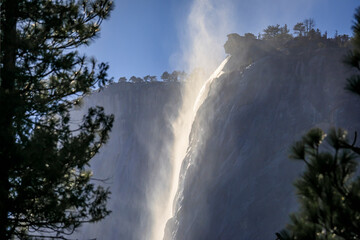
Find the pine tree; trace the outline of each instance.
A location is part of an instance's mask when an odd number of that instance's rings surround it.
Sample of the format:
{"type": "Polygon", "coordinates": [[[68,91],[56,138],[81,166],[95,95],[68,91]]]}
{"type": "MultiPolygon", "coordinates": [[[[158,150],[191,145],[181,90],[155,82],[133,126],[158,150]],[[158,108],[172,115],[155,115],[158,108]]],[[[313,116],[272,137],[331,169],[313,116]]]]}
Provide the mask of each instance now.
{"type": "Polygon", "coordinates": [[[171,81],[170,80],[170,74],[166,71],[161,75],[161,79],[165,82],[171,81]]]}
{"type": "Polygon", "coordinates": [[[266,40],[271,40],[276,38],[281,32],[281,28],[279,24],[275,25],[270,25],[265,29],[262,31],[264,32],[263,35],[263,39],[266,40]]]}
{"type": "MultiPolygon", "coordinates": [[[[356,146],[357,135],[355,131],[354,141],[350,144],[346,136],[346,131],[339,129],[331,129],[327,138],[327,142],[331,146],[331,150],[325,151],[329,148],[321,148],[325,135],[323,131],[319,129],[313,129],[292,147],[292,158],[303,161],[306,165],[306,169],[300,178],[294,183],[299,196],[300,208],[299,212],[291,215],[291,221],[285,229],[276,234],[278,240],[288,240],[292,239],[303,240],[313,239],[326,240],[339,240],[360,239],[360,177],[358,171],[358,158],[360,154],[360,147],[356,146]]],[[[360,8],[357,8],[355,16],[353,47],[345,62],[352,67],[360,71],[360,8]]],[[[347,89],[356,94],[360,94],[360,75],[355,75],[348,79],[347,89]]]]}
{"type": "Polygon", "coordinates": [[[295,35],[296,33],[298,37],[302,37],[305,31],[305,28],[304,23],[300,22],[301,23],[297,23],[293,28],[293,29],[295,33],[295,35]]]}
{"type": "MultiPolygon", "coordinates": [[[[353,48],[345,60],[345,63],[351,67],[355,68],[356,70],[360,71],[360,6],[356,11],[354,24],[352,28],[353,30],[353,39],[352,37],[353,48]]],[[[347,84],[346,89],[358,95],[360,95],[360,75],[356,74],[349,78],[347,84]]]]}
{"type": "Polygon", "coordinates": [[[292,239],[303,240],[313,239],[322,240],[337,240],[360,239],[360,179],[356,174],[358,163],[356,159],[359,156],[350,149],[351,145],[348,142],[346,130],[338,129],[339,130],[331,129],[328,136],[326,138],[327,142],[331,147],[331,151],[322,151],[322,149],[329,149],[324,144],[325,133],[320,129],[312,129],[303,137],[301,141],[295,143],[292,148],[291,158],[302,161],[306,164],[306,169],[300,178],[294,183],[299,197],[300,208],[299,212],[291,215],[291,220],[286,229],[276,234],[278,240],[288,240],[292,239]]]}
{"type": "Polygon", "coordinates": [[[113,115],[105,115],[103,107],[90,108],[77,128],[70,124],[70,109],[80,102],[82,97],[96,88],[102,87],[110,81],[107,76],[108,65],[103,63],[98,64],[93,60],[81,55],[76,51],[77,47],[89,44],[97,35],[101,22],[108,17],[112,7],[111,0],[69,0],[65,1],[55,0],[3,0],[0,4],[1,23],[0,80],[0,239],[14,239],[53,238],[64,239],[84,222],[93,222],[101,220],[111,212],[105,207],[110,191],[96,184],[90,179],[89,162],[107,140],[113,121],[113,115]]]}

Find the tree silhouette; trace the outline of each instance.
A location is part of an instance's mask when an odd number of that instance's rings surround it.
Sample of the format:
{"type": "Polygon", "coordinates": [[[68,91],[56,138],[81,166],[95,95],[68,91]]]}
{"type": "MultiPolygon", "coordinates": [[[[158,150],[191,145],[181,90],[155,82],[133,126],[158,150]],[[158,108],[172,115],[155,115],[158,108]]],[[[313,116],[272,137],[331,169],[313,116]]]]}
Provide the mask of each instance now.
{"type": "Polygon", "coordinates": [[[305,28],[304,23],[297,23],[294,27],[293,29],[295,33],[295,35],[296,33],[298,37],[302,37],[303,36],[305,32],[305,28]]]}
{"type": "Polygon", "coordinates": [[[314,239],[360,239],[360,224],[359,220],[360,216],[360,177],[354,178],[357,170],[358,163],[355,159],[359,156],[349,149],[349,145],[346,131],[339,129],[331,129],[328,137],[326,137],[327,142],[331,147],[333,151],[321,151],[324,144],[325,133],[320,129],[312,129],[301,140],[293,145],[291,153],[291,158],[302,161],[306,164],[306,169],[302,175],[295,183],[299,197],[300,205],[300,209],[298,213],[290,215],[291,220],[286,229],[277,234],[277,239],[282,240],[299,239],[297,240],[314,239]]]}
{"type": "Polygon", "coordinates": [[[179,80],[180,72],[175,70],[175,71],[172,72],[169,77],[169,81],[174,82],[178,82],[179,80]]]}
{"type": "Polygon", "coordinates": [[[170,80],[170,74],[166,71],[161,75],[161,79],[165,82],[171,81],[170,80]]]}
{"type": "Polygon", "coordinates": [[[278,24],[273,26],[271,25],[267,27],[267,28],[262,31],[264,31],[263,38],[265,40],[275,39],[281,32],[280,25],[278,24]]]}
{"type": "Polygon", "coordinates": [[[139,77],[133,76],[131,77],[130,77],[129,81],[135,83],[139,83],[144,82],[144,79],[143,79],[139,77]]]}
{"type": "Polygon", "coordinates": [[[147,75],[143,78],[145,82],[150,82],[151,80],[151,76],[149,75],[147,75]]]}
{"type": "Polygon", "coordinates": [[[1,25],[0,110],[0,239],[56,238],[61,239],[72,233],[84,222],[93,222],[101,220],[111,212],[105,206],[110,191],[94,184],[91,180],[91,173],[88,168],[89,162],[107,140],[113,121],[113,116],[106,115],[102,107],[90,108],[79,125],[70,127],[70,109],[80,103],[82,97],[96,87],[100,88],[111,81],[107,76],[108,65],[103,63],[98,64],[93,60],[79,54],[75,49],[80,46],[87,45],[96,37],[103,19],[107,18],[112,8],[111,0],[76,1],[20,0],[5,0],[0,2],[1,25]]]}
{"type": "Polygon", "coordinates": [[[156,82],[157,81],[157,77],[155,76],[150,76],[150,82],[156,82]]]}
{"type": "Polygon", "coordinates": [[[288,28],[286,23],[284,26],[280,28],[280,32],[277,37],[280,41],[280,42],[284,43],[289,40],[293,38],[291,34],[290,35],[290,30],[288,28]]]}
{"type": "Polygon", "coordinates": [[[118,81],[119,82],[127,82],[127,78],[125,77],[120,77],[118,81]]]}
{"type": "Polygon", "coordinates": [[[314,19],[310,18],[309,19],[305,19],[303,22],[305,29],[305,35],[308,35],[309,34],[311,30],[313,30],[315,26],[315,22],[314,19]]]}
{"type": "Polygon", "coordinates": [[[291,39],[292,39],[292,35],[289,33],[290,31],[287,26],[287,24],[286,24],[282,27],[281,28],[279,24],[272,26],[271,25],[264,29],[264,33],[262,39],[265,40],[271,40],[275,43],[277,43],[280,45],[291,39]]]}
{"type": "Polygon", "coordinates": [[[147,82],[156,82],[157,81],[157,77],[155,76],[146,75],[144,78],[144,81],[147,82]]]}

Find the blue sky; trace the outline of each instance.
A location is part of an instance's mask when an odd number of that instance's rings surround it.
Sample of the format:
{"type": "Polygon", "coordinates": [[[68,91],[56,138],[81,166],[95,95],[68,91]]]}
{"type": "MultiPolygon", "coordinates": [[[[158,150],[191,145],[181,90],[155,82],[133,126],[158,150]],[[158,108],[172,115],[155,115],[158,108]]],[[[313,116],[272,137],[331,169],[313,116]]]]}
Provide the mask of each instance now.
{"type": "MultiPolygon", "coordinates": [[[[114,77],[115,82],[121,76],[129,77],[133,75],[141,77],[149,74],[159,76],[165,71],[171,71],[175,69],[182,70],[177,67],[177,58],[180,52],[187,48],[184,37],[187,33],[188,25],[188,17],[193,5],[193,0],[115,0],[115,8],[109,19],[103,22],[99,38],[85,49],[86,54],[95,57],[98,61],[108,62],[110,66],[109,75],[114,77]]],[[[315,19],[316,27],[323,32],[328,30],[328,36],[333,36],[336,29],[340,34],[345,33],[351,35],[351,27],[355,8],[360,5],[360,1],[355,0],[223,0],[195,0],[208,2],[212,4],[212,8],[205,17],[205,21],[217,21],[217,11],[226,9],[226,19],[229,23],[228,33],[235,32],[241,34],[251,32],[256,35],[269,25],[286,24],[291,28],[298,22],[310,17],[315,19]]],[[[220,42],[224,44],[226,40],[226,34],[222,34],[220,42]]],[[[216,34],[216,29],[211,30],[216,34]]]]}

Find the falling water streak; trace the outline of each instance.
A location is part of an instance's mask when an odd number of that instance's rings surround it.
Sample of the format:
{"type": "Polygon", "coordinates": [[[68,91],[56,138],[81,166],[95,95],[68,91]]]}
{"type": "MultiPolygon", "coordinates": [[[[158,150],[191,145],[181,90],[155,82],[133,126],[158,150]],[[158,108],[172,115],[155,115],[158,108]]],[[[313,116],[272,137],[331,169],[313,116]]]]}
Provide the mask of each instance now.
{"type": "Polygon", "coordinates": [[[163,239],[165,226],[167,221],[173,216],[173,204],[176,194],[178,186],[180,170],[182,162],[186,154],[187,147],[189,142],[189,136],[194,118],[195,118],[195,113],[192,107],[194,104],[198,94],[189,94],[189,91],[194,92],[199,92],[199,87],[194,91],[194,89],[190,89],[189,86],[185,86],[186,90],[182,90],[186,93],[186,97],[183,97],[183,103],[181,108],[179,111],[179,116],[172,124],[173,133],[175,137],[171,157],[172,166],[171,173],[171,185],[168,196],[167,201],[162,205],[163,209],[163,214],[156,216],[158,218],[153,220],[157,223],[153,230],[152,236],[151,240],[159,240],[163,239]]]}
{"type": "MultiPolygon", "coordinates": [[[[227,0],[219,2],[212,0],[194,0],[185,26],[185,34],[181,35],[186,37],[181,42],[185,43],[183,47],[183,57],[179,57],[181,67],[192,75],[184,84],[182,91],[182,106],[180,107],[178,117],[172,124],[174,139],[171,155],[171,168],[168,174],[171,182],[170,189],[164,189],[163,193],[160,193],[159,201],[154,203],[152,207],[153,224],[150,239],[153,240],[159,240],[163,239],[167,221],[174,216],[173,204],[178,190],[180,169],[181,169],[182,162],[186,155],[189,142],[189,137],[197,109],[201,104],[208,90],[208,86],[211,82],[210,74],[219,64],[224,57],[224,51],[222,46],[225,42],[226,36],[229,32],[229,12],[231,8],[226,4],[227,0]],[[200,69],[200,71],[194,71],[194,69],[200,69]]],[[[211,77],[216,77],[221,75],[220,67],[211,77]]],[[[222,65],[227,64],[224,61],[222,65]]]]}
{"type": "MultiPolygon", "coordinates": [[[[191,89],[193,94],[187,94],[187,98],[183,100],[183,105],[179,113],[180,115],[177,119],[173,124],[173,131],[176,138],[173,146],[172,161],[172,182],[168,201],[164,207],[166,214],[163,215],[163,219],[161,221],[165,229],[166,222],[174,215],[173,203],[174,203],[179,184],[179,178],[182,162],[185,157],[187,152],[187,148],[189,144],[189,137],[191,130],[192,125],[194,121],[198,108],[203,102],[206,98],[209,86],[213,80],[223,74],[223,68],[229,59],[228,56],[220,65],[217,69],[211,76],[211,77],[200,86],[195,89],[191,89]]],[[[164,232],[162,231],[157,231],[153,233],[153,239],[162,239],[164,232]]],[[[190,91],[190,87],[188,87],[187,91],[190,91]]]]}
{"type": "Polygon", "coordinates": [[[199,93],[196,99],[193,108],[194,113],[195,111],[195,116],[198,109],[201,105],[207,96],[211,84],[214,79],[219,77],[224,73],[223,69],[226,64],[230,58],[230,54],[229,56],[225,58],[225,59],[219,66],[206,82],[205,82],[201,88],[199,93]]]}

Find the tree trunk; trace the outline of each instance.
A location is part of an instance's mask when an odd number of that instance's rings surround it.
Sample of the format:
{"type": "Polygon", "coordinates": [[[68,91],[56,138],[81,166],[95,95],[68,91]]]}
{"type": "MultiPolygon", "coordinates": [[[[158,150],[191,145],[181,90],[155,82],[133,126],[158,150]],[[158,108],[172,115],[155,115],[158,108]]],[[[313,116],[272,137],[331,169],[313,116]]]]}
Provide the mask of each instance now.
{"type": "Polygon", "coordinates": [[[2,39],[1,40],[1,52],[3,57],[1,62],[2,64],[0,84],[0,167],[0,239],[10,239],[10,223],[8,217],[11,205],[9,201],[9,192],[10,188],[9,177],[10,170],[14,160],[15,139],[16,139],[13,125],[13,121],[15,110],[15,102],[13,98],[15,94],[14,90],[16,75],[16,69],[15,65],[16,59],[16,26],[17,22],[18,0],[5,0],[2,4],[1,15],[4,19],[1,24],[2,39]]]}

